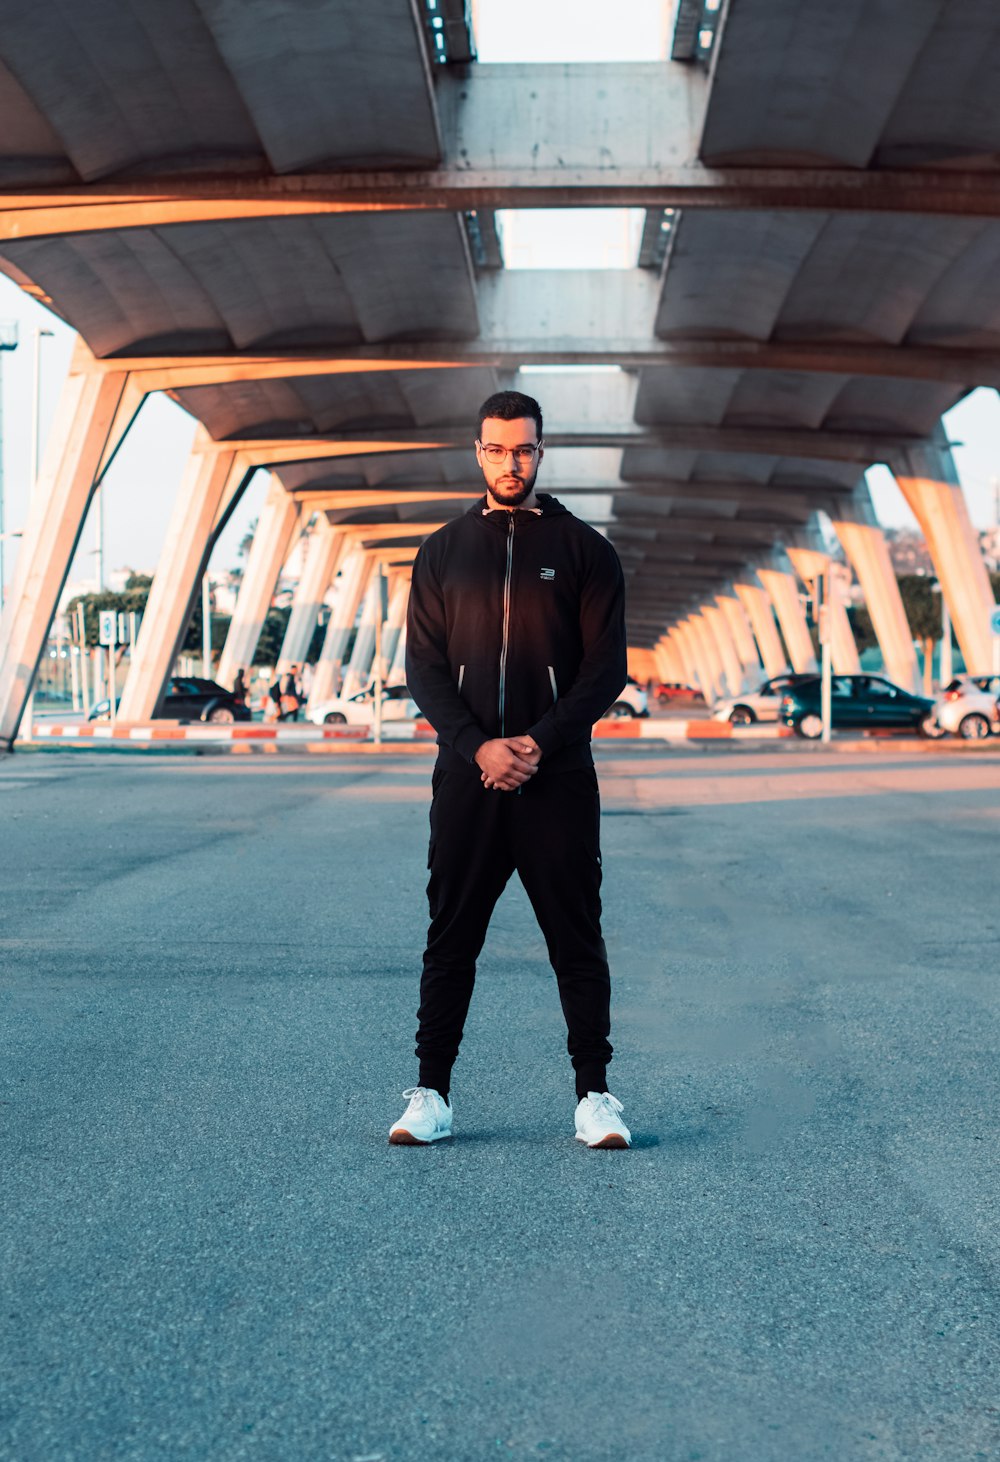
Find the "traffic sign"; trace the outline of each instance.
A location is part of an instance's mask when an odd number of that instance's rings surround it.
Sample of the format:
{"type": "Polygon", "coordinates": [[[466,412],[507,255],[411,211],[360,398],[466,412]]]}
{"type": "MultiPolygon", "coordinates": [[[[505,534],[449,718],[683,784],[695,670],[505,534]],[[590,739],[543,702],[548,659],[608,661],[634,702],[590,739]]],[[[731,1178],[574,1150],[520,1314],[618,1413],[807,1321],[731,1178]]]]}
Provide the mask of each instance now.
{"type": "Polygon", "coordinates": [[[114,647],[117,642],[118,616],[114,610],[100,610],[99,615],[99,643],[103,646],[114,647]]]}
{"type": "Polygon", "coordinates": [[[992,635],[1000,637],[1000,606],[996,606],[991,613],[990,624],[992,635]]]}

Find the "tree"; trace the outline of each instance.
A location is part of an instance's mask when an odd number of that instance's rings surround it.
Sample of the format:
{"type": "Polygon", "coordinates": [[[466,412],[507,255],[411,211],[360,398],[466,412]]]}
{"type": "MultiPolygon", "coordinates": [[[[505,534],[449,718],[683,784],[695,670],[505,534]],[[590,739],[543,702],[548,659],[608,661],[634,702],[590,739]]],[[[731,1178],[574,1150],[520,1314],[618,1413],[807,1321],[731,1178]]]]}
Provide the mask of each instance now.
{"type": "Polygon", "coordinates": [[[941,594],[930,587],[937,582],[928,575],[901,575],[897,580],[912,636],[920,640],[936,640],[941,636],[942,621],[941,594]]]}
{"type": "Polygon", "coordinates": [[[863,654],[867,650],[877,646],[877,639],[869,611],[866,605],[862,604],[848,606],[848,617],[859,654],[863,654]]]}

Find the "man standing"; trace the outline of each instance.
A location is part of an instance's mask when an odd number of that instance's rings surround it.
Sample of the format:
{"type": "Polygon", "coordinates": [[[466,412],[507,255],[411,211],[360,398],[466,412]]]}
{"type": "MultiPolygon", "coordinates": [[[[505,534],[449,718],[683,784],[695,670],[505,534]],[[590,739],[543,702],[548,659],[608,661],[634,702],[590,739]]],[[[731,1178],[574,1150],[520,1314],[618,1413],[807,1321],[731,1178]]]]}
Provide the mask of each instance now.
{"type": "Polygon", "coordinates": [[[601,926],[600,798],[590,745],[591,728],[617,696],[627,680],[623,576],[616,554],[607,540],[533,485],[543,456],[542,415],[538,402],[515,391],[490,396],[480,409],[476,454],[488,491],[467,513],[429,536],[416,557],[408,612],[406,674],[411,694],[437,733],[439,752],[433,776],[428,894],[431,918],[421,981],[417,1039],[418,1085],[405,1093],[410,1105],[389,1133],[393,1143],[422,1144],[452,1135],[450,1080],[472,994],[476,964],[494,907],[512,872],[517,871],[541,927],[557,979],[576,1084],[576,1137],[592,1147],[626,1147],[631,1142],[619,1102],[606,1091],[606,1067],[610,1059],[609,973],[601,926]]]}

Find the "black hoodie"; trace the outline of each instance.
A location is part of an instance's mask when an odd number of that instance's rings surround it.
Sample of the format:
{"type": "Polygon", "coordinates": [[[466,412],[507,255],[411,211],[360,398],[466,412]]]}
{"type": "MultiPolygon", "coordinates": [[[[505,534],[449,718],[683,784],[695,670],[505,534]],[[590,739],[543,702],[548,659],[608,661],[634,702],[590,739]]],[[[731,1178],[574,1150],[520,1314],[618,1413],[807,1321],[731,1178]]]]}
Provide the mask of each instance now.
{"type": "Polygon", "coordinates": [[[531,735],[542,750],[544,770],[592,765],[590,742],[592,726],[616,699],[627,680],[623,574],[616,553],[607,540],[548,495],[537,494],[539,512],[523,509],[486,511],[485,495],[465,514],[433,533],[421,547],[414,562],[407,623],[406,676],[410,693],[437,733],[441,762],[473,762],[480,745],[498,736],[531,735]]]}

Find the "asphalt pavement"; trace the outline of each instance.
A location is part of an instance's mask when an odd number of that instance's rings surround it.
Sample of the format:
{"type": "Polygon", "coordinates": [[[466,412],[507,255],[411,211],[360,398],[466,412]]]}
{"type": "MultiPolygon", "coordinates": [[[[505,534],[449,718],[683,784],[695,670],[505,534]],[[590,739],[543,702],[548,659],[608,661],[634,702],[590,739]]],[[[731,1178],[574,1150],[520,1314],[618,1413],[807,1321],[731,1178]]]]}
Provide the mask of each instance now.
{"type": "Polygon", "coordinates": [[[997,1188],[1000,757],[707,752],[639,746],[598,749],[604,797],[605,926],[615,982],[612,1081],[636,1140],[631,1152],[590,1152],[573,1140],[573,1091],[555,985],[525,897],[512,885],[496,912],[453,1085],[457,1136],[432,1148],[390,1147],[385,1136],[413,1079],[414,1005],[425,918],[428,757],[217,758],[21,752],[0,761],[0,961],[2,965],[0,1456],[19,1462],[106,1459],[271,1459],[275,1462],[463,1462],[504,1456],[578,1462],[808,1462],[812,1459],[967,1459],[1000,1457],[997,1188]]]}

